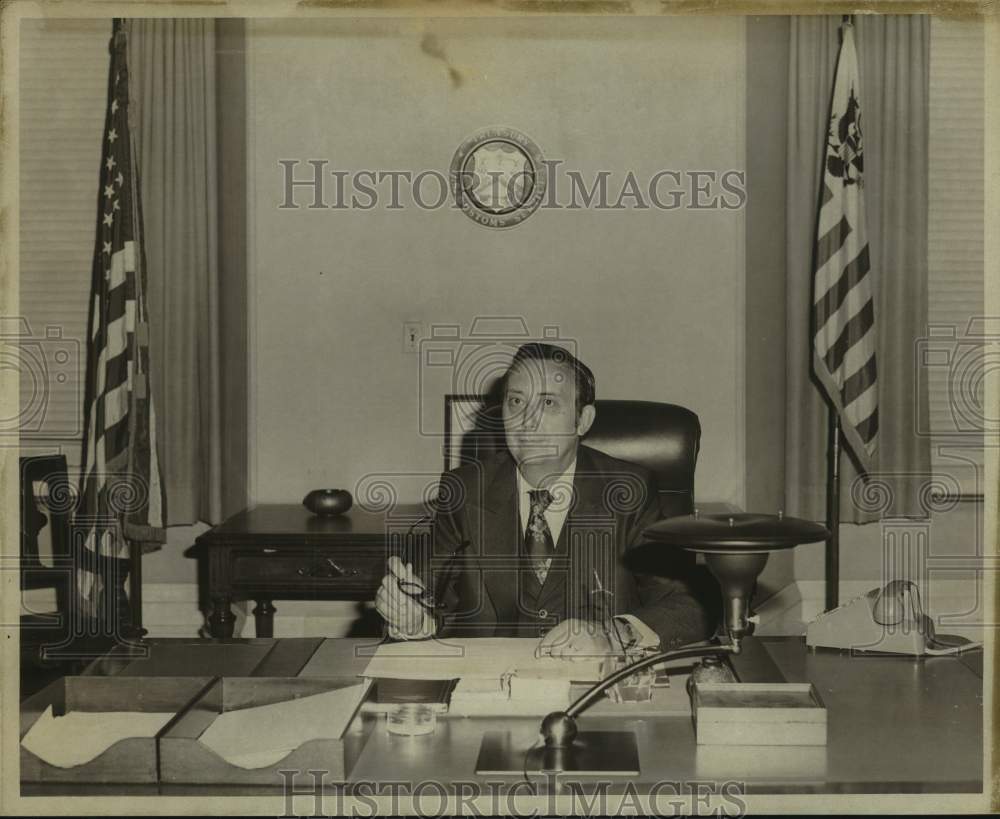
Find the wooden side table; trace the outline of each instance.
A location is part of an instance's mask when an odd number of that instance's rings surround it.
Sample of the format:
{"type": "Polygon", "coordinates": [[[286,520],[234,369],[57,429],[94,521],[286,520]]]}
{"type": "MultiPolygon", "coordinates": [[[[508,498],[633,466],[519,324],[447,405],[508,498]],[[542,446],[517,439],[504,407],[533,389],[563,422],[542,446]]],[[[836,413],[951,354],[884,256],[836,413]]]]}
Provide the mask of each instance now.
{"type": "Polygon", "coordinates": [[[242,511],[199,537],[196,544],[208,555],[208,592],[212,607],[209,624],[212,637],[232,638],[235,619],[230,607],[233,601],[253,598],[257,637],[272,637],[275,599],[373,600],[384,573],[389,554],[415,555],[429,530],[429,517],[424,505],[398,505],[382,512],[355,508],[340,517],[320,518],[297,504],[264,504],[242,511]]]}

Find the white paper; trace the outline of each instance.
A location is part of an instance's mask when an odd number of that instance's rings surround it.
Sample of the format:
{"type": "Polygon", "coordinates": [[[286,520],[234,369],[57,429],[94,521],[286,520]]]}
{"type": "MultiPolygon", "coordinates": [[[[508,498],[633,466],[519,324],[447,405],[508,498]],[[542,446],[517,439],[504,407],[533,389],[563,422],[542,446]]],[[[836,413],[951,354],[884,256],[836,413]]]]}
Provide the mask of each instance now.
{"type": "Polygon", "coordinates": [[[201,736],[199,741],[230,763],[242,768],[258,768],[276,763],[304,743],[314,739],[336,739],[343,735],[366,689],[364,683],[287,701],[224,712],[217,717],[201,736]]]}
{"type": "Polygon", "coordinates": [[[22,746],[36,756],[51,765],[62,768],[74,767],[91,761],[119,741],[135,737],[154,737],[175,714],[171,712],[105,712],[71,711],[62,716],[55,716],[50,705],[32,726],[21,741],[22,746]]]}
{"type": "Polygon", "coordinates": [[[451,696],[450,713],[454,716],[542,716],[556,710],[564,710],[570,703],[571,682],[567,679],[528,679],[513,675],[500,680],[464,679],[457,684],[451,696]]]}
{"type": "Polygon", "coordinates": [[[530,638],[466,638],[401,642],[380,645],[363,673],[368,678],[427,679],[474,679],[497,680],[509,674],[535,678],[592,682],[600,679],[601,657],[567,660],[535,656],[539,640],[530,638]]]}

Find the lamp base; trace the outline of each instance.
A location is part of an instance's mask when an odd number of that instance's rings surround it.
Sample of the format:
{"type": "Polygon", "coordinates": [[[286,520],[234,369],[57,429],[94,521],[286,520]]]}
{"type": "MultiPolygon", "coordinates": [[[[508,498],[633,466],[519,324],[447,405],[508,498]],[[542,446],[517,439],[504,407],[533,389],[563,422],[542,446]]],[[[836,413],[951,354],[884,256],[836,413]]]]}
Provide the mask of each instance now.
{"type": "Polygon", "coordinates": [[[475,771],[480,775],[538,775],[565,772],[583,776],[612,775],[638,775],[640,771],[638,751],[635,734],[631,731],[581,731],[569,748],[555,748],[542,745],[529,749],[512,741],[510,731],[489,731],[484,734],[475,771]]]}
{"type": "Polygon", "coordinates": [[[744,683],[781,683],[786,682],[786,678],[771,656],[766,646],[756,637],[750,635],[742,638],[740,654],[729,654],[726,658],[735,674],[738,681],[744,683]]]}

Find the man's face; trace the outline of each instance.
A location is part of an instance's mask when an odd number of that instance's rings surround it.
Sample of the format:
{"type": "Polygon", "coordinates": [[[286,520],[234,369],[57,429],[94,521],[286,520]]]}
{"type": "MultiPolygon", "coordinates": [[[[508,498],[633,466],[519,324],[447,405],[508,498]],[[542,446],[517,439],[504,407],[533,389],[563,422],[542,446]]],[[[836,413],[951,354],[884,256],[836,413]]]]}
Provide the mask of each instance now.
{"type": "MultiPolygon", "coordinates": [[[[589,423],[579,424],[576,411],[576,388],[572,368],[555,362],[530,360],[518,363],[507,375],[503,407],[503,420],[508,448],[517,462],[551,462],[568,465],[576,451],[580,435],[585,433],[589,423]]],[[[590,412],[585,412],[579,420],[583,423],[590,412]]]]}

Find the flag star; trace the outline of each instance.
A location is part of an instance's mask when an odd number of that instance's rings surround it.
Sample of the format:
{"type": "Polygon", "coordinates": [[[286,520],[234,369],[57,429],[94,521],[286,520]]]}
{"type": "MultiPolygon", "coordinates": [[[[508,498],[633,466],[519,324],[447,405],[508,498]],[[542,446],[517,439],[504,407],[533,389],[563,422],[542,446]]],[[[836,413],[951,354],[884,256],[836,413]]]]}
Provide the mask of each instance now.
{"type": "Polygon", "coordinates": [[[106,161],[106,166],[108,170],[111,170],[116,164],[115,160],[113,156],[109,156],[106,161]]]}
{"type": "Polygon", "coordinates": [[[119,200],[117,200],[117,199],[113,201],[113,210],[118,210],[120,209],[119,200]]]}
{"type": "Polygon", "coordinates": [[[123,176],[121,172],[120,171],[117,175],[116,180],[117,183],[120,187],[122,185],[124,180],[123,176]]]}
{"type": "Polygon", "coordinates": [[[114,194],[114,189],[113,185],[109,184],[104,188],[104,194],[106,198],[111,198],[114,194]]]}
{"type": "Polygon", "coordinates": [[[111,251],[111,246],[112,248],[111,242],[104,242],[103,245],[103,252],[110,255],[111,251]]]}
{"type": "Polygon", "coordinates": [[[117,99],[113,99],[111,105],[111,112],[114,113],[116,112],[118,108],[118,104],[117,99]]]}
{"type": "Polygon", "coordinates": [[[111,226],[113,222],[113,213],[108,213],[104,214],[103,221],[106,226],[111,226]]]}
{"type": "Polygon", "coordinates": [[[116,131],[113,127],[108,134],[108,141],[113,144],[118,136],[116,131]]]}

